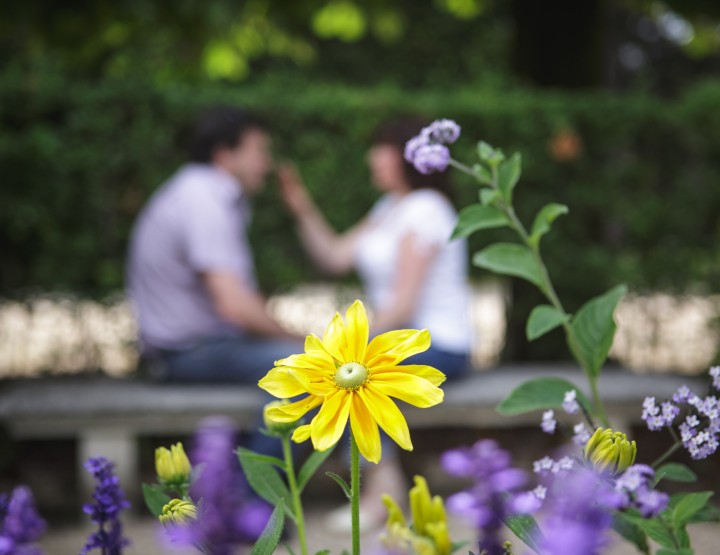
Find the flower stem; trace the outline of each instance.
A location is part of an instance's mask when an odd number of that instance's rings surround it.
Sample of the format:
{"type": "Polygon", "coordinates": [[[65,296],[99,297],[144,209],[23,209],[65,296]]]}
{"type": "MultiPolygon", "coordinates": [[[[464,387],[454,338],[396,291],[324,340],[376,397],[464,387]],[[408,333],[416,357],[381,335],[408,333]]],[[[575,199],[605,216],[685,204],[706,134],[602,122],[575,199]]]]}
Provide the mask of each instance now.
{"type": "Polygon", "coordinates": [[[651,465],[654,468],[656,468],[666,460],[676,451],[682,446],[682,442],[672,427],[668,427],[669,432],[675,441],[673,445],[663,454],[654,461],[651,465]]]}
{"type": "Polygon", "coordinates": [[[360,516],[359,512],[360,480],[360,459],[359,450],[353,434],[350,432],[351,458],[351,511],[352,533],[352,555],[360,555],[360,516]]]}
{"type": "Polygon", "coordinates": [[[294,510],[296,514],[296,524],[298,532],[298,537],[300,545],[301,555],[307,555],[308,554],[302,505],[298,488],[295,474],[289,435],[285,434],[282,438],[282,442],[286,473],[288,479],[288,483],[292,499],[294,510]]]}
{"type": "Polygon", "coordinates": [[[451,158],[449,160],[449,165],[477,179],[478,176],[474,170],[468,166],[451,158]]]}

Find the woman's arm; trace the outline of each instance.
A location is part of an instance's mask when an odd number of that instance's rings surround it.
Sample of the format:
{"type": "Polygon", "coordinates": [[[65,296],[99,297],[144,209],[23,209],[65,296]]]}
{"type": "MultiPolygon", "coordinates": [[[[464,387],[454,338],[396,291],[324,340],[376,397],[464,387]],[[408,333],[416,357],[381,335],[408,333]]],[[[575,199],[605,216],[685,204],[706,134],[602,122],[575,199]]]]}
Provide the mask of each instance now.
{"type": "Polygon", "coordinates": [[[439,250],[439,246],[427,246],[422,244],[414,234],[410,233],[406,235],[401,239],[396,266],[395,275],[390,304],[382,308],[376,313],[373,324],[373,333],[378,333],[407,326],[416,311],[429,269],[439,250]]]}
{"type": "Polygon", "coordinates": [[[296,218],[302,243],[315,263],[326,271],[336,274],[340,274],[350,271],[354,264],[354,251],[357,238],[365,224],[363,220],[342,234],[338,234],[329,224],[310,196],[294,167],[290,165],[284,165],[278,172],[282,195],[284,202],[296,218]]]}

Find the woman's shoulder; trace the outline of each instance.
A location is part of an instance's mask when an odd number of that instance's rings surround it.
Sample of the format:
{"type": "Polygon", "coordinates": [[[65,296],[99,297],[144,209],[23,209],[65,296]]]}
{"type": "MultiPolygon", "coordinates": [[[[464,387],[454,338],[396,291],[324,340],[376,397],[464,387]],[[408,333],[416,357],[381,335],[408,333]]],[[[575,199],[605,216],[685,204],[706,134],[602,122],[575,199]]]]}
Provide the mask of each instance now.
{"type": "Polygon", "coordinates": [[[450,201],[441,193],[433,189],[417,189],[407,194],[402,205],[404,211],[428,213],[455,217],[456,213],[454,208],[450,201]]]}

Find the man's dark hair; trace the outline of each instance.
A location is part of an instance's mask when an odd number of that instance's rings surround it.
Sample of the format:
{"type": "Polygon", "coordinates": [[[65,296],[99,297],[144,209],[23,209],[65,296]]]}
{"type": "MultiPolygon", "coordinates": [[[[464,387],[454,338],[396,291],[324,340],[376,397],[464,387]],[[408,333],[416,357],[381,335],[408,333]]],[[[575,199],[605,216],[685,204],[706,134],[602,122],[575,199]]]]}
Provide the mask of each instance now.
{"type": "Polygon", "coordinates": [[[440,173],[422,174],[416,170],[414,166],[404,159],[404,150],[406,142],[420,133],[421,129],[427,125],[427,121],[411,116],[388,121],[379,125],[376,129],[371,139],[372,145],[388,145],[396,148],[403,160],[403,173],[406,181],[412,189],[421,189],[425,188],[437,190],[452,202],[454,198],[452,188],[445,172],[440,173]]]}
{"type": "Polygon", "coordinates": [[[231,148],[238,146],[247,131],[253,129],[265,130],[266,126],[260,118],[243,110],[227,106],[215,106],[204,111],[197,119],[191,132],[189,144],[189,156],[191,161],[201,163],[208,163],[212,161],[212,156],[216,149],[224,147],[231,148]]]}

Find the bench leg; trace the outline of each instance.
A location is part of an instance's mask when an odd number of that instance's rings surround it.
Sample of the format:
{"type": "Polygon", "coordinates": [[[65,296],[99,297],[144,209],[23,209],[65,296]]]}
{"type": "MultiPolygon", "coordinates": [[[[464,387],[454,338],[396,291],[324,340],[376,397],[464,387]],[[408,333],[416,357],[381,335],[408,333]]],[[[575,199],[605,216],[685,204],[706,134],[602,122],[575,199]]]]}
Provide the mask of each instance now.
{"type": "Polygon", "coordinates": [[[79,482],[84,502],[90,502],[92,493],[96,484],[90,473],[82,466],[89,457],[96,457],[103,456],[115,463],[115,470],[127,498],[132,501],[137,500],[140,487],[137,468],[138,451],[135,438],[129,430],[114,429],[97,429],[84,431],[80,436],[78,442],[78,470],[80,477],[79,482]]]}

